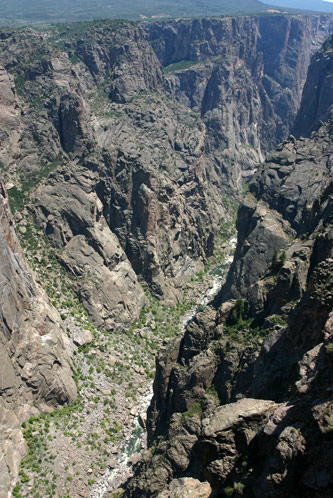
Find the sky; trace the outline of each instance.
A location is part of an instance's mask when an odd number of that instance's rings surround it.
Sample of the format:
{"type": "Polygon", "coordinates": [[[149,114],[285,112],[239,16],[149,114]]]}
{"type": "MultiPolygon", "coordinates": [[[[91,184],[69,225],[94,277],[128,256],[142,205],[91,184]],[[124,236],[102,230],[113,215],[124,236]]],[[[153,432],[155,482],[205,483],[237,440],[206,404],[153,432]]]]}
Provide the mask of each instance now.
{"type": "Polygon", "coordinates": [[[307,9],[313,11],[329,12],[333,13],[333,0],[260,0],[266,3],[278,7],[290,8],[303,9],[307,9]]]}

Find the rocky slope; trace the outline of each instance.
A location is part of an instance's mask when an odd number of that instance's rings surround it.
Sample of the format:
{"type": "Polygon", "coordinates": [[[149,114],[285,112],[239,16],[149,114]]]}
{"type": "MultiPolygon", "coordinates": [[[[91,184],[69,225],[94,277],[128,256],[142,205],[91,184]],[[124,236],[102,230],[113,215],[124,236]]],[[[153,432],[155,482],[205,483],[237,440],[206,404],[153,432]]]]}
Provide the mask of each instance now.
{"type": "Polygon", "coordinates": [[[96,325],[110,329],[118,325],[127,326],[137,318],[145,299],[139,283],[144,282],[153,294],[174,303],[191,276],[201,268],[214,249],[214,238],[221,222],[231,218],[230,196],[238,196],[242,181],[242,171],[249,172],[258,158],[278,141],[287,136],[299,102],[310,56],[332,29],[330,16],[263,16],[244,18],[170,22],[141,26],[123,22],[101,22],[66,25],[38,31],[31,29],[1,30],[2,104],[4,115],[3,138],[0,155],[13,203],[19,208],[31,203],[30,211],[47,236],[72,279],[74,289],[96,325]],[[188,69],[181,69],[185,59],[188,69]]]}
{"type": "Polygon", "coordinates": [[[30,273],[25,261],[15,232],[13,220],[8,204],[8,198],[3,184],[1,184],[0,199],[0,225],[1,277],[0,292],[1,298],[0,321],[1,332],[0,339],[0,423],[1,427],[0,450],[2,456],[0,470],[0,497],[10,496],[11,489],[18,476],[18,463],[27,450],[21,429],[21,422],[37,411],[34,405],[42,408],[45,403],[55,406],[76,401],[76,388],[73,378],[73,367],[70,356],[69,342],[57,311],[53,307],[30,273]]]}
{"type": "MultiPolygon", "coordinates": [[[[158,357],[153,400],[148,413],[150,447],[137,467],[135,478],[127,485],[125,496],[172,496],[172,490],[183,476],[210,483],[212,496],[281,497],[330,497],[332,492],[332,333],[332,271],[333,267],[332,220],[332,122],[331,118],[307,138],[290,138],[269,155],[251,183],[245,200],[238,213],[238,242],[234,260],[225,285],[213,303],[196,316],[183,335],[161,349],[158,357]]],[[[316,74],[325,74],[325,82],[333,72],[330,41],[319,56],[313,58],[307,81],[316,82],[316,74]]],[[[307,82],[301,109],[305,109],[309,86],[307,82]]]]}
{"type": "Polygon", "coordinates": [[[256,16],[240,18],[210,19],[151,24],[146,27],[148,39],[162,64],[167,68],[165,87],[180,102],[200,114],[207,128],[206,141],[206,153],[211,156],[217,170],[215,182],[227,182],[239,186],[240,176],[250,172],[254,165],[263,159],[265,153],[288,136],[299,105],[311,53],[317,42],[324,35],[323,28],[328,23],[324,18],[283,16],[256,16]]]}
{"type": "MultiPolygon", "coordinates": [[[[242,173],[278,140],[288,135],[300,98],[310,55],[332,29],[332,19],[326,16],[263,17],[177,22],[144,26],[121,22],[99,22],[57,26],[46,29],[1,30],[0,35],[1,167],[19,231],[33,271],[27,268],[17,240],[4,186],[1,191],[2,268],[1,321],[1,392],[4,457],[1,461],[2,491],[6,498],[17,476],[17,464],[26,449],[19,426],[30,414],[24,428],[28,449],[15,490],[23,496],[79,493],[87,497],[95,481],[122,449],[121,439],[127,437],[136,412],[136,396],[145,397],[158,341],[176,334],[181,313],[189,307],[180,293],[198,294],[203,274],[195,274],[213,253],[221,223],[224,236],[239,192],[242,173]],[[77,403],[47,416],[39,413],[74,401],[76,394],[69,348],[76,359],[76,381],[81,391],[77,403]],[[268,54],[273,54],[279,71],[273,72],[268,54]],[[165,302],[159,305],[142,285],[165,302]],[[42,283],[52,300],[52,306],[40,287],[42,283]],[[80,308],[76,293],[90,316],[80,308]],[[275,28],[280,38],[268,36],[275,28]],[[165,304],[178,302],[169,311],[165,304]]],[[[327,124],[310,140],[291,140],[270,157],[250,191],[239,218],[239,239],[236,260],[222,295],[193,320],[182,337],[166,345],[160,354],[155,383],[156,392],[148,423],[150,441],[160,434],[162,439],[147,455],[148,481],[135,480],[127,489],[144,497],[159,493],[208,493],[211,485],[215,491],[227,477],[233,486],[239,469],[237,457],[253,438],[287,398],[293,382],[299,381],[300,393],[320,350],[304,355],[321,340],[321,331],[313,338],[312,317],[323,328],[331,302],[328,279],[330,242],[330,128],[327,124]],[[221,456],[222,448],[215,445],[215,431],[224,433],[234,446],[222,445],[230,454],[227,472],[210,452],[221,456]],[[186,471],[190,476],[209,479],[210,485],[182,478],[166,487],[166,482],[186,471]],[[306,320],[304,338],[299,329],[301,308],[306,320]],[[231,422],[219,427],[221,410],[231,422]],[[251,276],[253,260],[258,262],[258,275],[251,276]],[[296,375],[298,361],[303,361],[301,380],[296,375]],[[293,303],[282,294],[288,284],[293,303]],[[290,306],[295,314],[285,329],[290,306]],[[195,444],[206,459],[195,458],[195,444]],[[309,172],[310,181],[303,182],[303,171],[309,172]],[[293,349],[292,360],[286,361],[288,350],[293,349]],[[251,240],[252,247],[247,250],[245,240],[251,240]],[[278,368],[271,360],[276,353],[278,368]],[[170,440],[162,440],[167,430],[170,440]],[[155,465],[149,467],[150,454],[155,465]]],[[[331,407],[323,402],[317,418],[325,422],[331,407]]],[[[318,357],[326,365],[325,347],[318,357]]],[[[241,479],[253,479],[258,469],[241,479]]]]}
{"type": "Polygon", "coordinates": [[[332,63],[332,40],[330,37],[324,44],[322,48],[312,60],[309,69],[309,76],[303,91],[303,95],[302,104],[297,116],[293,131],[296,136],[308,136],[312,131],[316,129],[318,121],[326,121],[332,112],[332,104],[331,97],[333,85],[333,79],[331,71],[332,63]]]}

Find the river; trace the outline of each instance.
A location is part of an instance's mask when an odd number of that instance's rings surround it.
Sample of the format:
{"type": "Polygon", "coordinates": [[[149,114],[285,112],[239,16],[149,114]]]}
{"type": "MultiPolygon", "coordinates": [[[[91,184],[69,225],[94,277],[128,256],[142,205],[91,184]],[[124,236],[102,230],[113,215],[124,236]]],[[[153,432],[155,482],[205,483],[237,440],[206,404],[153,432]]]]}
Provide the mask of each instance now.
{"type": "MultiPolygon", "coordinates": [[[[109,467],[101,477],[94,484],[90,498],[103,498],[106,493],[118,488],[130,477],[132,470],[131,460],[133,456],[146,447],[146,432],[140,423],[140,414],[146,413],[153,395],[153,390],[152,383],[147,385],[147,390],[139,399],[136,408],[136,415],[132,427],[125,437],[119,451],[118,455],[115,459],[115,464],[113,468],[109,467]]],[[[227,272],[227,267],[222,274],[213,275],[211,287],[207,290],[201,298],[199,306],[204,306],[208,304],[221,288],[227,272]]],[[[198,309],[198,303],[193,308],[184,314],[180,323],[180,334],[184,332],[187,325],[192,320],[198,309]]],[[[236,245],[236,237],[232,237],[228,242],[230,250],[228,255],[223,262],[223,267],[230,266],[233,260],[233,251],[236,245]]]]}

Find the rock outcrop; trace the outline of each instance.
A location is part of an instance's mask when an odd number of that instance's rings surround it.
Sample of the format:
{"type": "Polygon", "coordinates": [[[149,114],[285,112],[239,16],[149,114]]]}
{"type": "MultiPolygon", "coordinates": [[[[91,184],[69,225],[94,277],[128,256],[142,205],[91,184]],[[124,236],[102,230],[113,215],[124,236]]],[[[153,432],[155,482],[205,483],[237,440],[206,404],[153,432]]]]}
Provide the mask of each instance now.
{"type": "Polygon", "coordinates": [[[9,185],[15,188],[10,193],[18,208],[31,203],[30,211],[56,250],[59,259],[73,277],[73,286],[95,324],[109,329],[134,322],[144,301],[141,283],[145,284],[153,294],[174,303],[192,274],[201,269],[214,249],[214,239],[220,224],[231,216],[230,195],[238,198],[243,174],[252,174],[253,165],[270,148],[288,135],[300,98],[310,56],[332,30],[332,19],[328,16],[286,16],[282,15],[171,22],[138,25],[122,21],[85,23],[52,28],[39,31],[29,28],[18,31],[2,30],[2,107],[5,116],[0,156],[9,185]]]}
{"type": "Polygon", "coordinates": [[[325,43],[320,51],[316,53],[311,62],[309,69],[309,76],[303,91],[302,105],[298,113],[293,132],[297,137],[302,136],[306,137],[317,128],[319,121],[326,121],[332,113],[332,100],[331,98],[333,86],[333,77],[331,72],[333,52],[333,42],[331,37],[325,43]]]}
{"type": "MultiPolygon", "coordinates": [[[[300,100],[310,57],[333,27],[329,16],[278,16],[179,21],[140,26],[124,22],[104,22],[44,29],[4,30],[1,34],[0,109],[3,114],[0,156],[13,209],[22,210],[42,229],[95,325],[105,330],[126,328],[138,319],[145,298],[141,283],[166,303],[176,302],[187,282],[214,252],[214,239],[220,224],[230,219],[234,198],[238,198],[243,174],[252,174],[263,154],[289,135],[300,100]]],[[[331,483],[331,435],[332,278],[332,121],[325,122],[309,138],[289,138],[260,166],[237,217],[238,241],[234,262],[227,281],[219,296],[193,319],[182,336],[165,344],[158,357],[154,399],[149,410],[147,424],[150,446],[125,492],[132,497],[212,492],[215,496],[329,496],[331,483]]],[[[17,463],[25,448],[18,427],[29,411],[26,405],[63,404],[75,400],[76,392],[66,336],[59,317],[28,270],[20,251],[4,188],[0,200],[1,322],[0,378],[2,441],[6,456],[0,461],[4,493],[17,477],[17,463]]],[[[319,107],[297,135],[310,133],[309,122],[329,117],[331,53],[330,43],[311,64],[300,113],[304,115],[307,96],[322,77],[326,84],[315,92],[319,107]]],[[[83,347],[92,335],[73,334],[75,342],[83,347]]]]}
{"type": "Polygon", "coordinates": [[[0,293],[1,297],[0,314],[0,381],[1,447],[0,496],[9,496],[11,485],[17,478],[19,461],[26,449],[21,430],[21,422],[35,410],[33,406],[47,403],[54,406],[72,402],[76,397],[76,388],[73,378],[73,369],[69,349],[69,342],[59,316],[35,281],[26,264],[15,231],[15,226],[9,209],[7,193],[1,183],[0,202],[0,246],[1,276],[0,293]]]}
{"type": "Polygon", "coordinates": [[[310,59],[314,45],[318,48],[325,38],[322,27],[331,23],[330,18],[301,16],[255,16],[239,18],[208,19],[149,24],[146,29],[148,38],[161,62],[167,69],[165,86],[167,91],[183,104],[199,113],[207,127],[206,142],[206,151],[213,161],[219,160],[215,166],[218,170],[216,182],[227,181],[235,186],[239,185],[242,175],[253,174],[252,170],[256,163],[262,161],[265,154],[288,136],[298,109],[310,59]]]}
{"type": "MultiPolygon", "coordinates": [[[[147,423],[150,445],[127,488],[127,496],[157,496],[175,479],[190,477],[211,483],[213,496],[283,497],[316,497],[331,496],[332,414],[332,308],[333,304],[332,283],[333,258],[332,199],[333,172],[332,120],[319,124],[310,137],[297,140],[291,137],[270,154],[251,182],[244,202],[238,212],[238,242],[234,260],[226,283],[215,300],[193,319],[184,334],[161,349],[158,357],[153,399],[149,409],[147,423]]],[[[320,73],[321,69],[312,62],[308,77],[310,81],[315,81],[312,72],[320,73]]],[[[329,54],[314,58],[319,66],[329,58],[330,48],[326,46],[329,54]]],[[[332,65],[327,65],[324,73],[328,80],[333,70],[332,65]]],[[[307,106],[303,100],[301,110],[307,106]]]]}

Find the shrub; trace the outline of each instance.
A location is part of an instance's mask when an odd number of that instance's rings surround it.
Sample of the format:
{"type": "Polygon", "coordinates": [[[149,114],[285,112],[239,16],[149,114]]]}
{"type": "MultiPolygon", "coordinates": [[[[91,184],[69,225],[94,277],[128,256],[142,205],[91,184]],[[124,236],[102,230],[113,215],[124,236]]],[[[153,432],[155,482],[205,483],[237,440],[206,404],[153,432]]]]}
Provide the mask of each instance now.
{"type": "Polygon", "coordinates": [[[283,250],[280,254],[278,250],[275,250],[273,256],[272,260],[271,267],[274,272],[278,272],[280,269],[285,263],[287,258],[285,250],[284,252],[283,250]]]}
{"type": "Polygon", "coordinates": [[[230,324],[233,325],[240,324],[243,320],[243,316],[245,308],[245,302],[243,299],[239,298],[240,299],[237,299],[234,307],[231,314],[230,320],[230,324]]]}

